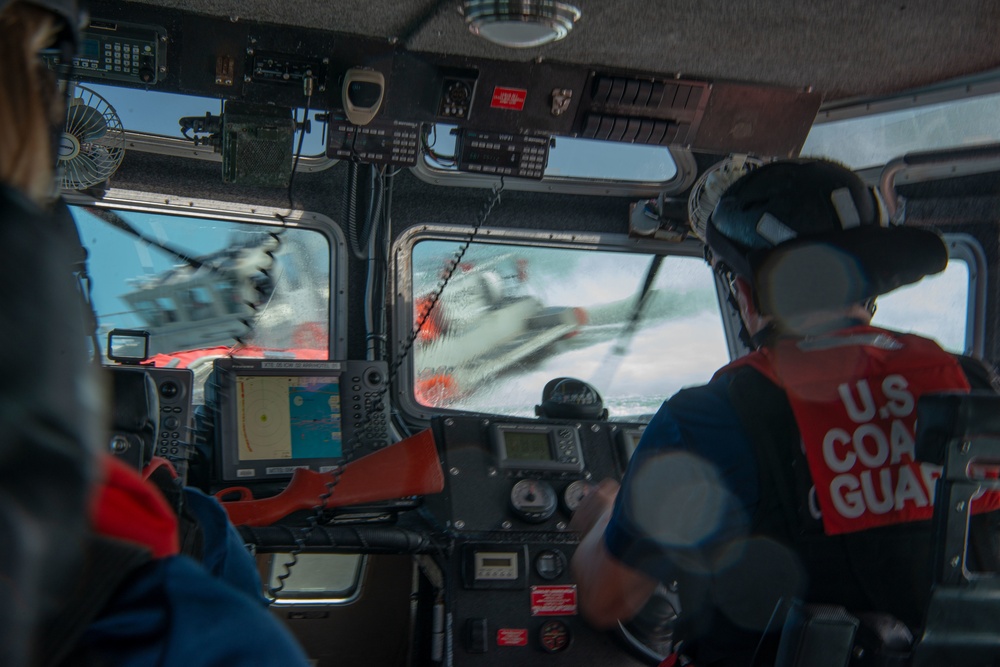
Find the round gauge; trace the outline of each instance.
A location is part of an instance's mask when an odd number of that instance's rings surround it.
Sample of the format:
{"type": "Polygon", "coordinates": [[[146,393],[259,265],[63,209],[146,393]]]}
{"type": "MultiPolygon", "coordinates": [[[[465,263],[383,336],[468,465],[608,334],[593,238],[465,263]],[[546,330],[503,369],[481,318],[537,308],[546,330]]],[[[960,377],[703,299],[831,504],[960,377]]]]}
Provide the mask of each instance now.
{"type": "Polygon", "coordinates": [[[555,653],[563,651],[569,646],[571,638],[570,632],[568,627],[564,622],[557,620],[549,620],[542,625],[539,632],[539,639],[543,649],[550,653],[555,653]]]}
{"type": "Polygon", "coordinates": [[[551,581],[556,579],[564,574],[567,568],[567,558],[563,553],[557,549],[545,549],[536,556],[534,563],[535,571],[541,578],[551,581]]]}
{"type": "Polygon", "coordinates": [[[576,480],[568,485],[563,492],[563,501],[566,509],[570,514],[574,513],[584,499],[596,488],[596,484],[585,480],[576,480]]]}
{"type": "Polygon", "coordinates": [[[544,522],[554,514],[557,504],[557,496],[552,486],[547,482],[540,480],[524,479],[517,482],[511,490],[510,495],[511,507],[516,516],[527,522],[536,523],[544,522]]]}

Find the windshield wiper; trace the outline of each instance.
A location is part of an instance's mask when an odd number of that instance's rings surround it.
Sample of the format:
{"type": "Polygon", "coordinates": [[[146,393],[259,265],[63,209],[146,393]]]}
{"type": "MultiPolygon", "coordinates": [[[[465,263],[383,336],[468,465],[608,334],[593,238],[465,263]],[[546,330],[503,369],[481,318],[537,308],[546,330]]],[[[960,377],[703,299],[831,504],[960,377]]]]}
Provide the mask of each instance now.
{"type": "Polygon", "coordinates": [[[594,376],[593,384],[606,387],[610,386],[612,380],[623,358],[627,355],[629,347],[638,327],[643,311],[653,292],[652,288],[664,259],[664,255],[654,255],[648,268],[644,279],[636,298],[632,312],[619,338],[612,346],[607,356],[598,368],[594,376]]]}

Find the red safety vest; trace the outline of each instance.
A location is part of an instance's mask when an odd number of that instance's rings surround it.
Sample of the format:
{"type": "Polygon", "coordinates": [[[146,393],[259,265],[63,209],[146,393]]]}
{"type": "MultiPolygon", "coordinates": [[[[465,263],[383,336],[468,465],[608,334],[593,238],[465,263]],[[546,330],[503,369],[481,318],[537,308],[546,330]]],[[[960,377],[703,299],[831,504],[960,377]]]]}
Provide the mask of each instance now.
{"type": "MultiPolygon", "coordinates": [[[[925,393],[971,389],[956,359],[930,340],[915,335],[894,333],[868,326],[857,326],[817,338],[785,339],[742,358],[716,372],[718,376],[743,366],[752,366],[784,391],[796,420],[826,535],[850,533],[892,524],[930,519],[933,513],[935,483],[941,472],[941,465],[915,460],[916,400],[925,393]]],[[[1000,494],[987,494],[973,503],[973,513],[1000,509],[1000,494]]]]}
{"type": "Polygon", "coordinates": [[[94,531],[100,535],[122,540],[150,550],[155,559],[179,554],[179,542],[176,516],[159,491],[136,471],[110,454],[104,454],[102,460],[102,480],[95,493],[91,510],[94,531]]]}

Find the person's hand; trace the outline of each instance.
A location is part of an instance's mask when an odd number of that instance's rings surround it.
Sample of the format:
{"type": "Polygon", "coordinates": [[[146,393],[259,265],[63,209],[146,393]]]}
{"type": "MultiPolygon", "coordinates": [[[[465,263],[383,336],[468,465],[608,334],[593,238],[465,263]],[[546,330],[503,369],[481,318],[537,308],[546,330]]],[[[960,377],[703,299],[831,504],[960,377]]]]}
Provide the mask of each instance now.
{"type": "Polygon", "coordinates": [[[574,513],[570,523],[570,529],[578,532],[582,535],[587,535],[604,514],[611,511],[620,486],[614,479],[603,479],[592,492],[585,496],[574,513]]]}

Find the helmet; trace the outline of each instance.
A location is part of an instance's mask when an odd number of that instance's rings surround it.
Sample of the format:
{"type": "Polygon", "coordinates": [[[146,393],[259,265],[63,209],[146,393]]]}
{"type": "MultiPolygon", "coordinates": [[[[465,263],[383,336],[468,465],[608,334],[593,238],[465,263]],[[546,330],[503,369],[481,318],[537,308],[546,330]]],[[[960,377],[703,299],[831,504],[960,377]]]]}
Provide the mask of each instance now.
{"type": "MultiPolygon", "coordinates": [[[[35,6],[49,11],[57,15],[65,23],[65,29],[59,36],[59,42],[67,42],[75,47],[78,42],[79,30],[84,21],[84,15],[77,0],[17,0],[23,3],[35,6]]],[[[0,13],[8,6],[15,0],[0,0],[0,13]]]]}
{"type": "Polygon", "coordinates": [[[764,314],[780,318],[822,310],[842,308],[865,301],[944,269],[947,263],[947,250],[939,234],[923,229],[887,225],[878,198],[857,175],[839,164],[822,160],[786,160],[764,165],[742,177],[724,192],[707,223],[706,243],[718,269],[744,277],[753,287],[759,310],[764,314]]]}

